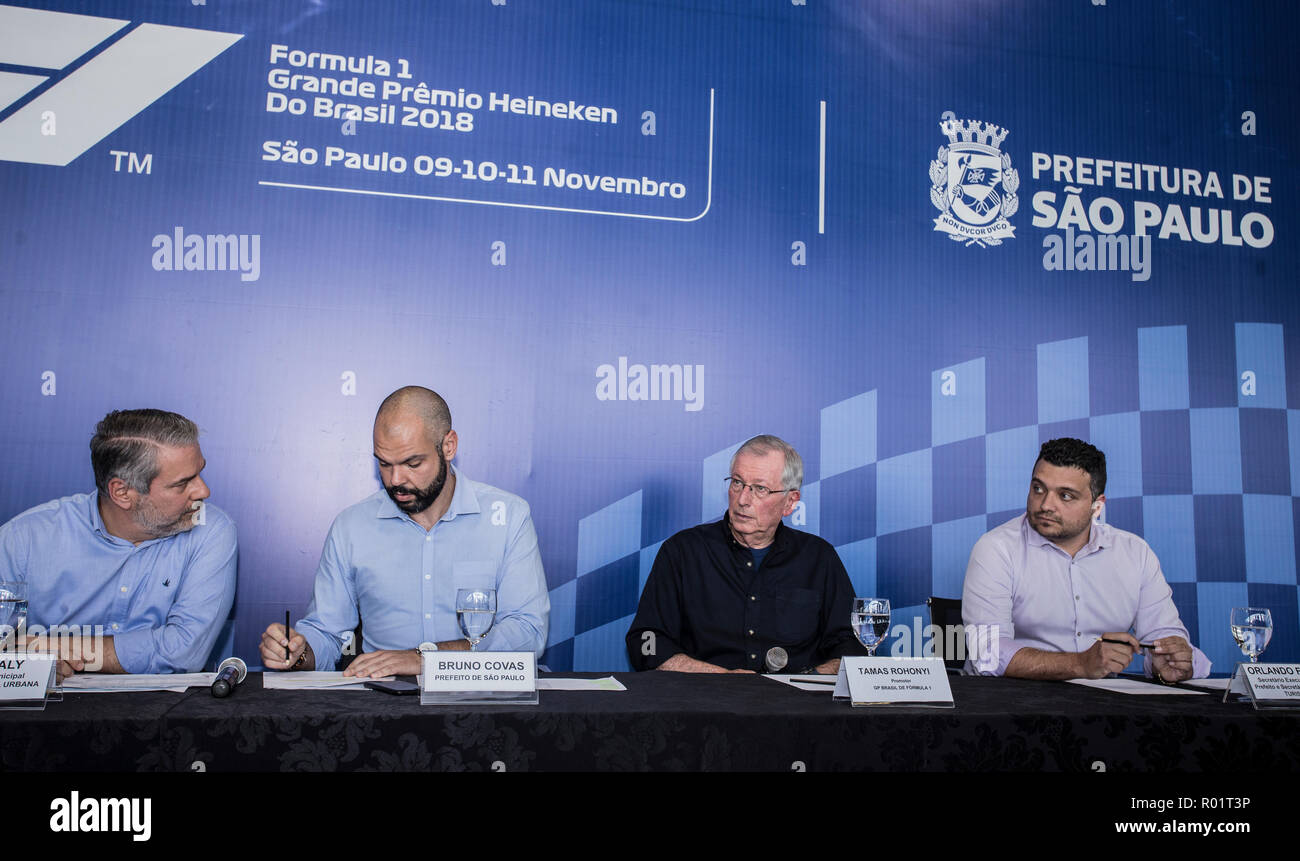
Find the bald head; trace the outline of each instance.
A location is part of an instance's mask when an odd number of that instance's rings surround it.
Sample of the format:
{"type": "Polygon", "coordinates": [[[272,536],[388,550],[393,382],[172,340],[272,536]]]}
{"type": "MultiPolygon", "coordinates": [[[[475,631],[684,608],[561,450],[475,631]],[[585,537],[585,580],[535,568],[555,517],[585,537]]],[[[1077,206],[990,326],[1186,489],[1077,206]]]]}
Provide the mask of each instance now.
{"type": "Polygon", "coordinates": [[[384,430],[391,432],[401,425],[407,424],[412,420],[418,420],[423,427],[429,439],[436,443],[451,429],[451,418],[449,409],[444,399],[434,391],[420,386],[406,386],[390,394],[381,404],[375,419],[376,431],[384,430]]]}

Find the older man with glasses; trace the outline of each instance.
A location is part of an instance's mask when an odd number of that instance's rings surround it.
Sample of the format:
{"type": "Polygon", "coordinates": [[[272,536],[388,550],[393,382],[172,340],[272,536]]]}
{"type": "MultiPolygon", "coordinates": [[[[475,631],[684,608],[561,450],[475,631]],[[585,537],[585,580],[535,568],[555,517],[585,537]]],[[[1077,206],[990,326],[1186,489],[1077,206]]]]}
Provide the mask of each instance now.
{"type": "Polygon", "coordinates": [[[801,458],[791,445],[774,436],[761,435],[748,440],[735,452],[726,481],[729,491],[728,509],[722,519],[681,531],[663,543],[652,568],[625,643],[634,669],[656,669],[689,672],[837,672],[841,656],[865,654],[849,627],[853,588],[834,547],[819,537],[786,527],[782,522],[799,502],[803,471],[801,458]]]}

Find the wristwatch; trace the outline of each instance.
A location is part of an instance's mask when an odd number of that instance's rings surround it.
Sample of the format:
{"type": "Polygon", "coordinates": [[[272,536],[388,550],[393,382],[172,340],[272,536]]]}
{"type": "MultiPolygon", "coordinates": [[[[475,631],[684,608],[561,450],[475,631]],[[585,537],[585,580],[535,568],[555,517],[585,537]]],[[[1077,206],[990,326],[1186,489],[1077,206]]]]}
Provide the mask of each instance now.
{"type": "Polygon", "coordinates": [[[438,651],[438,647],[436,643],[426,641],[419,644],[415,650],[422,655],[427,652],[434,652],[438,651]]]}

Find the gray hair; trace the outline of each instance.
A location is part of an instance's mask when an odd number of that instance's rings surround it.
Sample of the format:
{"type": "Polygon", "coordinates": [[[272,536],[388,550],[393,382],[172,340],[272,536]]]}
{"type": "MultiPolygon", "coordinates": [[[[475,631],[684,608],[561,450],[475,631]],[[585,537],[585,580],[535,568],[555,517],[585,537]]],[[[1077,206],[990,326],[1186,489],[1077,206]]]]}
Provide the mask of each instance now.
{"type": "Polygon", "coordinates": [[[773,451],[780,451],[784,456],[784,466],[781,479],[784,490],[800,490],[803,478],[803,465],[801,457],[793,447],[776,436],[764,434],[756,436],[743,443],[732,457],[730,467],[733,473],[736,460],[741,454],[763,455],[773,451]]]}
{"type": "Polygon", "coordinates": [[[155,409],[114,410],[99,422],[90,444],[92,463],[97,488],[101,494],[107,494],[109,480],[119,477],[129,488],[146,495],[152,483],[159,473],[157,451],[160,446],[183,447],[197,444],[199,429],[192,421],[176,413],[155,409]]]}

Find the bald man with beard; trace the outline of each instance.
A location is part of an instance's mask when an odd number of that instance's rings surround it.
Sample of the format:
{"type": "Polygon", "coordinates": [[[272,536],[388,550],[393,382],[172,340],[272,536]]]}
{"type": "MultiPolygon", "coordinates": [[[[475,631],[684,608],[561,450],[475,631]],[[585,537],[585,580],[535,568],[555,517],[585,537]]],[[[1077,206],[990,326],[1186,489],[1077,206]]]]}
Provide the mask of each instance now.
{"type": "Polygon", "coordinates": [[[334,670],[358,621],[362,624],[361,654],[344,670],[347,676],[417,675],[421,669],[421,651],[471,649],[461,635],[456,614],[456,592],[462,588],[496,589],[498,607],[493,627],[475,649],[479,651],[531,651],[539,657],[545,648],[549,611],[547,586],[528,504],[519,497],[463,476],[451,462],[459,442],[446,402],[433,390],[410,385],[389,395],[381,404],[375,422],[372,443],[384,489],[343,511],[335,520],[325,541],[307,614],[286,632],[282,624],[271,624],[262,636],[261,654],[265,667],[272,670],[334,670]]]}

